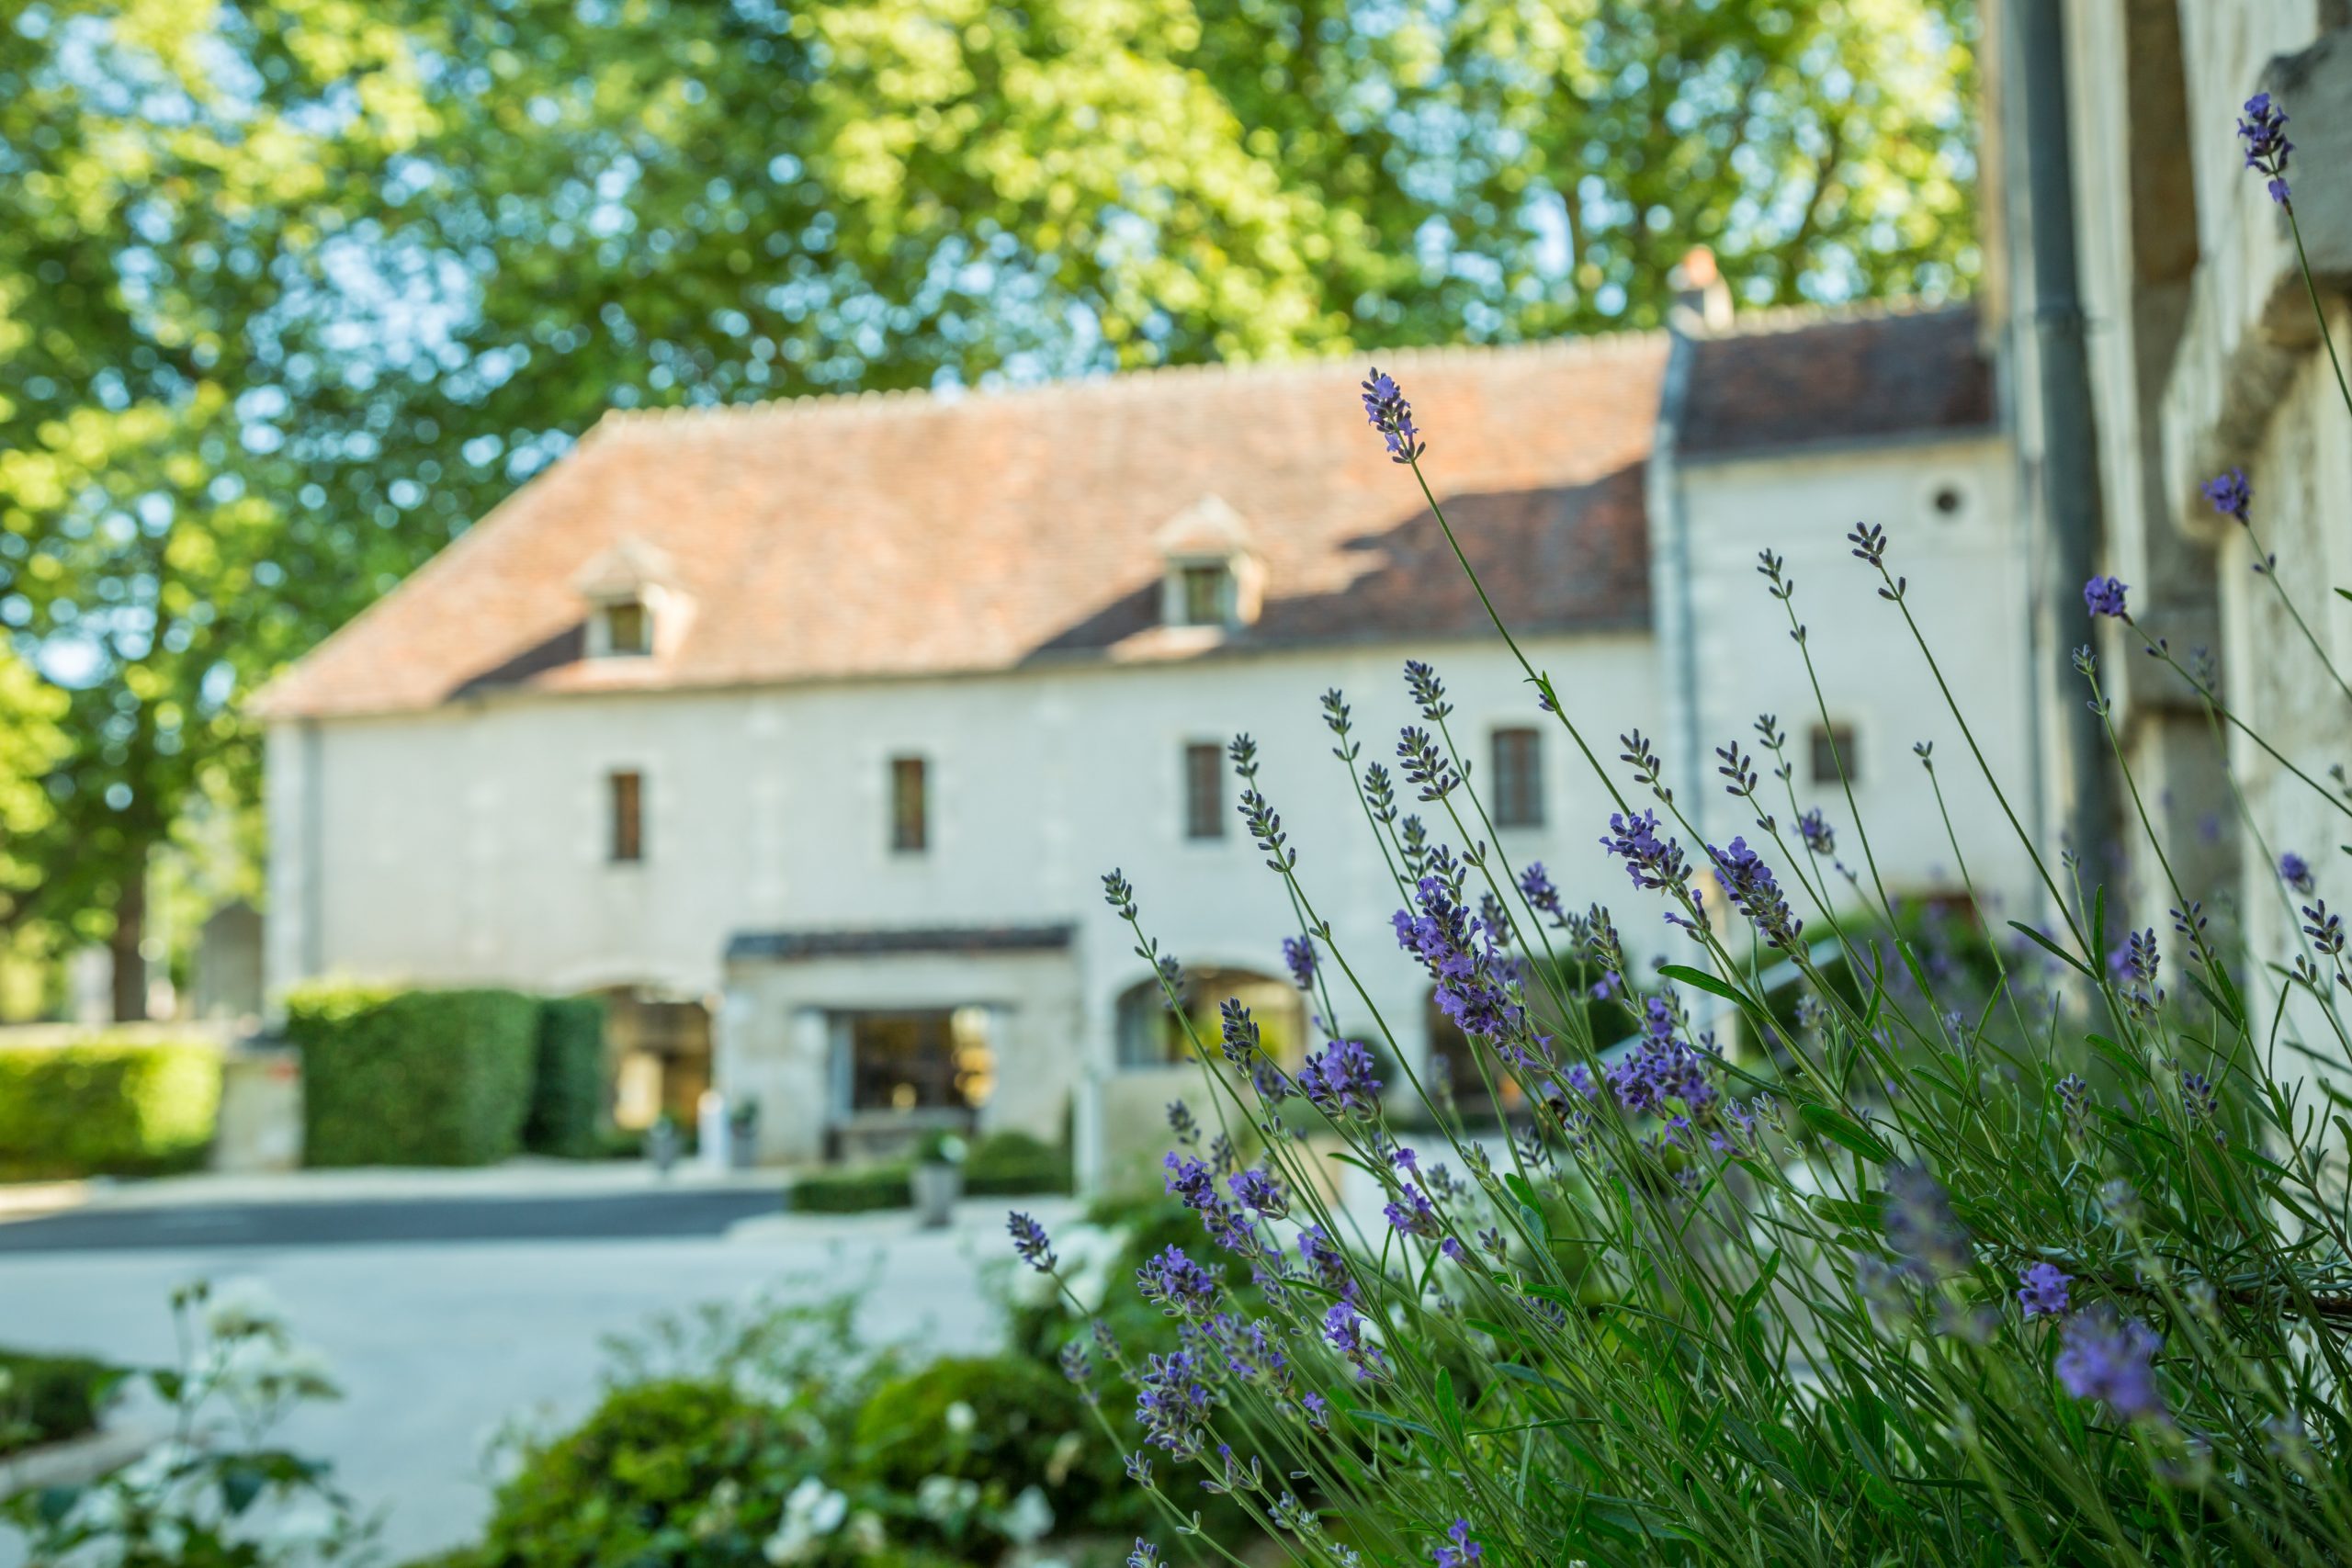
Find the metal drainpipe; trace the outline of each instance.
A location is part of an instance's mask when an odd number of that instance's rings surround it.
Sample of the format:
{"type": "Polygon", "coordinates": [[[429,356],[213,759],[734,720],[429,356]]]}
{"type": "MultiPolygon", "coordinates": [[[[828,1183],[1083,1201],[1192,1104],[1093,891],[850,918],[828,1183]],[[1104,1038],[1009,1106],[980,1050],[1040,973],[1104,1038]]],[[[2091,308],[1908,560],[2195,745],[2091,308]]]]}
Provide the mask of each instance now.
{"type": "MultiPolygon", "coordinates": [[[[2078,626],[2088,642],[2088,621],[2078,593],[2097,568],[2102,513],[2096,432],[2085,341],[2086,324],[2079,291],[2064,29],[2061,0],[2016,0],[2018,54],[2024,116],[2022,153],[2027,168],[2042,431],[2041,490],[2051,542],[2048,558],[2055,580],[2043,583],[2054,634],[2045,658],[2078,646],[2067,628],[2078,626]]],[[[2085,861],[2086,890],[2114,877],[2115,792],[2102,725],[2083,700],[2066,700],[2074,677],[2070,669],[2052,672],[2065,725],[2064,742],[2070,791],[2066,818],[2073,846],[2085,861]]]]}

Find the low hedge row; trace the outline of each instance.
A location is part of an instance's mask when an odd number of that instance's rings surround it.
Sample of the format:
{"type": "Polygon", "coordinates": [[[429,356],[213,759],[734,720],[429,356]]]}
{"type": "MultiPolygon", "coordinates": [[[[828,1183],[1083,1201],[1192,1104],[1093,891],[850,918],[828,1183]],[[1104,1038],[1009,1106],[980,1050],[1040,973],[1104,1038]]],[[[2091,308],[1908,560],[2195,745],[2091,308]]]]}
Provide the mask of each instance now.
{"type": "Polygon", "coordinates": [[[964,1189],[967,1194],[978,1196],[1067,1193],[1072,1189],[1071,1161],[1068,1151],[1049,1145],[1033,1135],[1008,1129],[983,1139],[971,1151],[965,1163],[964,1189]]]}
{"type": "Polygon", "coordinates": [[[117,1369],[86,1358],[47,1356],[0,1349],[0,1455],[84,1436],[96,1429],[99,1417],[124,1375],[117,1369]]]}
{"type": "MultiPolygon", "coordinates": [[[[1024,1133],[1010,1130],[995,1133],[973,1146],[964,1161],[964,1191],[972,1196],[1034,1194],[1071,1190],[1071,1172],[1069,1154],[1024,1133]]],[[[787,1193],[786,1208],[798,1213],[851,1213],[910,1206],[910,1165],[903,1161],[811,1172],[795,1179],[787,1193]]]]}
{"type": "Polygon", "coordinates": [[[219,1052],[207,1044],[110,1042],[101,1037],[82,1044],[0,1050],[0,1179],[38,1179],[104,1175],[153,1175],[194,1168],[200,1163],[213,1134],[220,1096],[219,1052]]]}
{"type": "Polygon", "coordinates": [[[812,1172],[795,1179],[786,1192],[786,1208],[792,1213],[848,1213],[910,1207],[910,1167],[903,1163],[890,1163],[812,1172]]]}
{"type": "Polygon", "coordinates": [[[303,1051],[306,1162],[313,1166],[485,1164],[524,1150],[569,1157],[594,1157],[604,1152],[605,1006],[598,998],[545,998],[506,989],[410,990],[349,984],[304,987],[287,998],[287,1033],[303,1051]]]}
{"type": "Polygon", "coordinates": [[[337,987],[303,989],[288,998],[286,1032],[302,1050],[304,1077],[305,1160],[310,1166],[452,1166],[492,1163],[519,1152],[530,1113],[539,1046],[541,1002],[520,992],[490,989],[389,992],[377,987],[337,987]]]}

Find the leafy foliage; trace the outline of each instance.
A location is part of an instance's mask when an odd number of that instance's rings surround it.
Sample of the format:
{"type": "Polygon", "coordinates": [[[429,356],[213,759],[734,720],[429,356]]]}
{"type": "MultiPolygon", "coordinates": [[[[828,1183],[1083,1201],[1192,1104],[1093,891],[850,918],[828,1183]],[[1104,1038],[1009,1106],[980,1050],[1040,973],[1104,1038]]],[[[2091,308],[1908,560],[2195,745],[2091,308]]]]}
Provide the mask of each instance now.
{"type": "Polygon", "coordinates": [[[963,1162],[964,1190],[969,1195],[1008,1195],[1069,1191],[1072,1179],[1069,1152],[1016,1129],[1004,1129],[979,1139],[963,1162]]]}
{"type": "Polygon", "coordinates": [[[438,991],[322,987],[298,991],[287,997],[286,1035],[302,1049],[306,1162],[314,1166],[488,1164],[517,1153],[531,1107],[541,1002],[523,993],[489,989],[438,991]]]}
{"type": "Polygon", "coordinates": [[[910,1369],[892,1349],[871,1350],[854,1337],[854,1296],[709,1308],[657,1323],[648,1336],[617,1347],[612,1387],[587,1420],[564,1434],[520,1438],[516,1472],[502,1486],[483,1540],[447,1560],[481,1568],[568,1568],[620,1562],[698,1568],[804,1563],[825,1567],[933,1568],[997,1562],[1007,1550],[1115,1499],[1118,1460],[1081,1435],[1079,1401],[1057,1371],[1018,1358],[949,1359],[910,1369]]]}
{"type": "Polygon", "coordinates": [[[137,1568],[287,1568],[364,1559],[373,1530],[329,1480],[328,1467],[267,1440],[300,1405],[339,1396],[320,1356],[296,1342],[269,1296],[250,1280],[216,1288],[202,1280],[173,1292],[171,1304],[183,1359],[175,1365],[135,1371],[171,1414],[171,1436],[128,1463],[89,1483],[31,1488],[0,1500],[0,1529],[16,1532],[22,1556],[35,1563],[104,1562],[137,1568]]]}
{"type": "Polygon", "coordinates": [[[536,1060],[523,1144],[534,1152],[578,1157],[596,1155],[605,1103],[605,1010],[602,999],[591,997],[545,998],[539,1004],[536,1060]]]}
{"type": "Polygon", "coordinates": [[[794,1178],[786,1191],[786,1207],[792,1212],[816,1213],[848,1213],[909,1207],[912,1203],[910,1164],[888,1162],[809,1171],[794,1178]]]}
{"type": "Polygon", "coordinates": [[[48,803],[29,828],[11,821],[0,919],[116,942],[129,977],[142,931],[145,869],[191,817],[250,808],[259,752],[245,697],[564,449],[608,405],[692,403],[1322,351],[1351,344],[1493,340],[1659,321],[1672,262],[1693,242],[1715,245],[1734,289],[1754,301],[1963,288],[1973,269],[1969,15],[1959,0],[1725,0],[1706,6],[1600,0],[1363,6],[1187,0],[831,0],[806,6],[509,0],[485,6],[320,0],[40,0],[0,38],[0,633],[40,682],[0,681],[0,761],[21,761],[9,737],[66,720],[26,757],[48,803]]]}
{"type": "MultiPolygon", "coordinates": [[[[1751,767],[1736,740],[1716,752],[1746,834],[1710,844],[1637,731],[1595,782],[1616,809],[1603,841],[1685,945],[1643,995],[1614,920],[1476,837],[1485,815],[1447,732],[1435,672],[1408,664],[1407,687],[1437,733],[1406,731],[1430,823],[1364,813],[1395,866],[1397,943],[1523,1111],[1490,1140],[1432,1102],[1414,1147],[1360,1043],[1335,1041],[1292,1073],[1256,1052],[1246,1015],[1193,1043],[1214,1118],[1174,1107],[1167,1188],[1194,1222],[1136,1280],[1176,1337],[1110,1353],[1106,1369],[1134,1392],[1147,1450],[1134,1472],[1183,1534],[1194,1483],[1230,1497],[1265,1534],[1310,1562],[1674,1563],[2329,1562],[2352,1503],[2341,1385],[2352,1370],[2352,1235],[2346,1235],[2346,934],[2300,855],[2277,863],[2303,919],[2289,953],[2235,952],[2173,873],[2153,823],[2136,820],[2171,928],[2111,929],[2128,900],[2017,832],[2044,897],[2016,945],[1993,942],[1976,888],[1962,919],[1905,909],[1843,862],[1795,795],[1792,766],[1751,767]],[[1599,1035],[1585,999],[1599,991],[1639,1009],[1634,1040],[1599,1035]],[[1333,1199],[1341,1180],[1372,1184],[1383,1216],[1333,1199]],[[1208,1127],[1254,1128],[1255,1156],[1208,1127]]],[[[1319,1016],[1372,1010],[1317,904],[1324,892],[1259,784],[1256,743],[1235,743],[1245,818],[1279,886],[1272,895],[1334,959],[1315,976],[1319,1016]]],[[[1105,1271],[1088,1226],[1054,1235],[1015,1214],[1013,1250],[1077,1310],[1107,1324],[1133,1304],[1094,1305],[1105,1271]]],[[[1867,523],[1849,536],[1891,642],[1942,674],[1912,611],[1899,539],[1867,523]]],[[[2212,683],[2131,615],[2123,584],[2095,578],[2085,604],[2184,680],[2211,721],[2258,741],[2212,683]]],[[[1112,872],[1104,892],[1174,1007],[1186,978],[1149,933],[1148,893],[1112,872]]],[[[1544,714],[1591,760],[1578,709],[1498,623],[1544,714]]],[[[1764,552],[1760,584],[1787,612],[1797,665],[1821,689],[1781,558],[1764,552]]],[[[1365,399],[1396,461],[1418,466],[1403,391],[1365,399]]],[[[2093,714],[2111,719],[2100,658],[2075,653],[2093,714]]],[[[1342,696],[1323,704],[1343,761],[1358,755],[1342,696]]],[[[1946,780],[1924,746],[1915,786],[1940,807],[1946,780]]],[[[2288,765],[2330,811],[2352,817],[2343,792],[2288,765]]],[[[1971,741],[1971,771],[2021,820],[1971,741]]],[[[1027,1317],[1021,1332],[1069,1335],[1073,1324],[1027,1317]]],[[[2243,480],[2220,506],[2249,527],[2243,480]]],[[[1756,726],[1777,764],[1784,744],[1769,716],[1756,726]]],[[[2324,642],[2308,649],[2352,705],[2324,642]]],[[[1956,860],[1984,864],[1993,846],[1954,846],[1956,860]]]]}
{"type": "Polygon", "coordinates": [[[107,1175],[150,1175],[189,1168],[199,1162],[213,1136],[220,1089],[219,1049],[207,1043],[112,1043],[102,1036],[88,1043],[52,1049],[0,1049],[0,1177],[17,1179],[107,1175]]]}
{"type": "Polygon", "coordinates": [[[101,1361],[85,1358],[40,1355],[0,1349],[0,1457],[19,1450],[85,1436],[95,1430],[105,1407],[113,1399],[124,1373],[101,1361]]]}

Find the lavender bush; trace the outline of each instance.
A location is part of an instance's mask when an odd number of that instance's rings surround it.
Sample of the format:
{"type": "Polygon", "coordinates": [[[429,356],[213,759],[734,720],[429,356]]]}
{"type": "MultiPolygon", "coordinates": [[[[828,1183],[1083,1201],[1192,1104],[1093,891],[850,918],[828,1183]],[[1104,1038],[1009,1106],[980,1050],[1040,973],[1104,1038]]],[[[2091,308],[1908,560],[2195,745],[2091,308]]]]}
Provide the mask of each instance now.
{"type": "MultiPolygon", "coordinates": [[[[1481,1141],[1388,1041],[1329,1040],[1292,1073],[1265,1050],[1247,1009],[1228,1003],[1214,1038],[1183,1012],[1182,967],[1151,936],[1145,897],[1114,871],[1104,886],[1197,1047],[1204,1087],[1167,1159],[1167,1188],[1200,1217],[1201,1241],[1155,1255],[1134,1284],[1174,1325],[1163,1349],[1131,1349],[1099,1321],[1063,1357],[1165,1522],[1129,1559],[1259,1557],[1261,1548],[1200,1526],[1201,1495],[1238,1507],[1292,1560],[1329,1564],[2339,1562],[2351,1534],[2352,1196],[2345,1173],[2345,930],[2310,862],[2243,825],[2300,916],[2300,951],[2269,966],[2231,947],[2173,874],[2120,746],[2114,750],[2170,927],[2134,928],[2072,857],[2042,857],[1951,705],[1973,768],[1994,787],[2040,879],[2048,927],[1975,945],[1982,965],[1944,963],[1879,887],[1868,834],[1846,792],[1852,871],[1820,810],[1797,797],[1775,718],[1716,756],[1753,829],[1721,845],[1694,833],[1653,746],[1635,732],[1608,767],[1557,689],[1512,643],[1538,707],[1566,731],[1614,804],[1600,833],[1644,908],[1679,928],[1683,957],[1637,976],[1610,911],[1504,858],[1453,738],[1439,673],[1408,664],[1406,683],[1423,717],[1396,745],[1401,781],[1366,758],[1345,698],[1329,694],[1323,719],[1395,875],[1396,944],[1474,1044],[1479,1077],[1528,1109],[1501,1141],[1481,1141]],[[1385,1222],[1360,1224],[1332,1200],[1334,1165],[1378,1183],[1385,1222]],[[1598,1034],[1594,998],[1630,1004],[1642,1025],[1626,1042],[1598,1034]],[[1696,1022],[1702,1005],[1738,1021],[1738,1047],[1696,1022]]],[[[1376,956],[1341,950],[1244,737],[1232,743],[1243,817],[1301,931],[1283,955],[1319,1020],[1377,1010],[1358,978],[1376,956]]],[[[2252,734],[2201,656],[2183,660],[2132,615],[2128,584],[2102,576],[2084,585],[2084,608],[2190,681],[2218,736],[2243,733],[2339,811],[2352,803],[2252,734]]],[[[1895,643],[1936,661],[1913,618],[1898,539],[1865,524],[1849,539],[1895,643]]],[[[1367,420],[1442,520],[1406,389],[1375,370],[1363,388],[1367,420]]],[[[2283,115],[2266,96],[2246,106],[2247,158],[2291,217],[2283,115]]],[[[1811,674],[1795,583],[1769,551],[1758,569],[1811,674]]],[[[1013,1248],[1046,1276],[1066,1278],[1052,1235],[1015,1213],[1013,1248]]],[[[2211,487],[2215,507],[2252,529],[2252,491],[2237,472],[2211,487]]],[[[2086,647],[2075,659],[2096,712],[2109,717],[2099,663],[2086,647]]],[[[1938,759],[1922,753],[1918,787],[1942,800],[1938,759]]]]}

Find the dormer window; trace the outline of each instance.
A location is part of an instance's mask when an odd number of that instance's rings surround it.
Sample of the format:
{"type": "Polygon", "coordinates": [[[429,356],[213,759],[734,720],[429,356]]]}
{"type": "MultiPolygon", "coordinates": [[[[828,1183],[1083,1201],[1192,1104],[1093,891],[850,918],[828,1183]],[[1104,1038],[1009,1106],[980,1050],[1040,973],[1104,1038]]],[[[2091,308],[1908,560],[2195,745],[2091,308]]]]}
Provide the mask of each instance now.
{"type": "Polygon", "coordinates": [[[605,606],[605,652],[612,656],[646,656],[653,651],[651,615],[645,603],[639,599],[623,599],[605,606]]]}
{"type": "Polygon", "coordinates": [[[1186,564],[1180,570],[1182,625],[1224,626],[1233,620],[1234,575],[1228,565],[1222,562],[1186,564]]]}
{"type": "Polygon", "coordinates": [[[586,604],[585,655],[592,660],[613,658],[645,659],[663,654],[678,646],[692,609],[691,600],[680,591],[667,554],[639,539],[624,537],[591,561],[575,579],[575,588],[586,604]]]}
{"type": "Polygon", "coordinates": [[[1230,631],[1255,622],[1261,597],[1263,571],[1254,553],[1248,525],[1239,514],[1219,498],[1209,495],[1180,513],[1160,529],[1154,541],[1164,564],[1160,617],[1166,626],[1230,631]]]}

